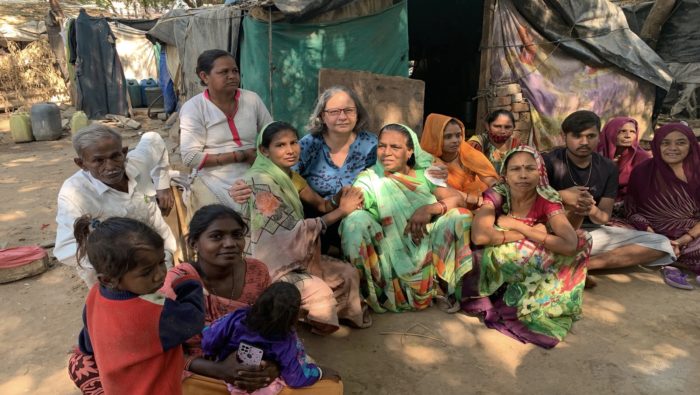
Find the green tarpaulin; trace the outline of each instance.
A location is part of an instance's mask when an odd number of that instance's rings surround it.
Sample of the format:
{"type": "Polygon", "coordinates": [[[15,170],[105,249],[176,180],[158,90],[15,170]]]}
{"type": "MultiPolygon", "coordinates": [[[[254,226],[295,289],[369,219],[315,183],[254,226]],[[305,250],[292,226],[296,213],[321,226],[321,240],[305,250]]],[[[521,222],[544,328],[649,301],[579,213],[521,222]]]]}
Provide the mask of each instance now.
{"type": "MultiPolygon", "coordinates": [[[[241,47],[241,61],[242,87],[258,93],[272,113],[274,119],[288,121],[298,128],[302,134],[306,134],[305,127],[318,94],[318,73],[321,68],[358,70],[393,76],[408,77],[408,32],[406,2],[404,1],[378,14],[333,23],[307,24],[272,23],[272,90],[269,85],[270,74],[268,24],[246,16],[243,23],[244,32],[241,47]]],[[[362,103],[371,107],[372,103],[362,103]]]]}

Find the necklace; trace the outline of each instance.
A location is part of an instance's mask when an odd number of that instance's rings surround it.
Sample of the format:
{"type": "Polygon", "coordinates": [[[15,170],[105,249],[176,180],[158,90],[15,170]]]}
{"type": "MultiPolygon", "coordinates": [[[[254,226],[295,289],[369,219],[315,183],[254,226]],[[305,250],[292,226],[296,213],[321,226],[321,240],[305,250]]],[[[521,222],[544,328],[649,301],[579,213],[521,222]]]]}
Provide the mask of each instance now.
{"type": "Polygon", "coordinates": [[[585,183],[581,185],[582,184],[579,184],[575,181],[571,172],[570,165],[568,159],[568,153],[565,152],[565,158],[567,170],[570,179],[575,186],[583,186],[587,187],[591,177],[592,173],[592,159],[591,157],[591,162],[589,165],[589,172],[585,183]]]}
{"type": "MultiPolygon", "coordinates": [[[[224,293],[220,292],[215,288],[214,288],[212,284],[208,282],[207,287],[212,291],[211,293],[217,296],[221,297],[226,298],[223,294],[224,293]]],[[[232,300],[234,299],[235,285],[235,276],[232,275],[231,278],[232,278],[231,285],[231,294],[229,298],[227,299],[232,300]]]]}

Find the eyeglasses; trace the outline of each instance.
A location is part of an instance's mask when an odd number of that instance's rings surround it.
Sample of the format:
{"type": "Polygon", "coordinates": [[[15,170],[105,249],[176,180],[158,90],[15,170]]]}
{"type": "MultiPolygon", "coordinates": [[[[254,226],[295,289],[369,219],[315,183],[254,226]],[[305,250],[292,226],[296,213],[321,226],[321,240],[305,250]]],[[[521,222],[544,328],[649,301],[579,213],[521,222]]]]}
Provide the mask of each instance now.
{"type": "Polygon", "coordinates": [[[347,116],[352,116],[356,115],[357,108],[353,107],[348,107],[348,108],[326,110],[322,111],[332,117],[336,117],[340,116],[341,113],[343,113],[347,116]]]}

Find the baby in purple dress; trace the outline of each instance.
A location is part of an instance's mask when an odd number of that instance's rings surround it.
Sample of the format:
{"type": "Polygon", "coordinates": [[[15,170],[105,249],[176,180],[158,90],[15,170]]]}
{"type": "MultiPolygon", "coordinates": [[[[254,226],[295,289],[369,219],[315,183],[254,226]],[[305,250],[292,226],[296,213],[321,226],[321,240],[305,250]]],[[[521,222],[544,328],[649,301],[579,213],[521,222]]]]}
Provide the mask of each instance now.
{"type": "MultiPolygon", "coordinates": [[[[280,371],[280,376],[268,386],[252,392],[255,394],[276,395],[286,386],[293,388],[308,387],[325,377],[338,382],[339,378],[336,372],[329,368],[322,368],[310,361],[296,332],[296,324],[300,316],[301,295],[295,285],[279,282],[271,285],[261,294],[252,307],[239,309],[217,320],[202,332],[202,349],[207,357],[213,357],[217,360],[223,360],[231,354],[237,352],[241,342],[263,350],[263,359],[276,362],[280,371]]],[[[247,394],[247,392],[228,384],[231,394],[247,394]]]]}

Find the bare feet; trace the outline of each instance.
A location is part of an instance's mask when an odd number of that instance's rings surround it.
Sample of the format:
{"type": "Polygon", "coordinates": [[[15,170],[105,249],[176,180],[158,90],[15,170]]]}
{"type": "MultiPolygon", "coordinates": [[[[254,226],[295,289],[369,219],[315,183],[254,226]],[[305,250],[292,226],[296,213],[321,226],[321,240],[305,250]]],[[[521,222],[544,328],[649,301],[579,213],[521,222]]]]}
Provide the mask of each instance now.
{"type": "Polygon", "coordinates": [[[597,285],[597,281],[594,280],[592,276],[588,275],[586,275],[585,284],[585,289],[591,289],[596,287],[597,285]]]}

